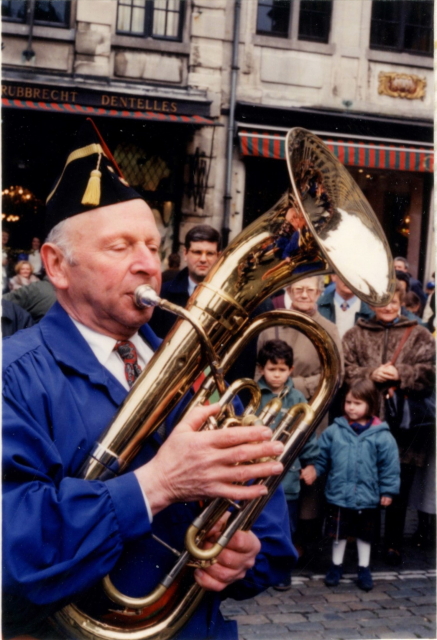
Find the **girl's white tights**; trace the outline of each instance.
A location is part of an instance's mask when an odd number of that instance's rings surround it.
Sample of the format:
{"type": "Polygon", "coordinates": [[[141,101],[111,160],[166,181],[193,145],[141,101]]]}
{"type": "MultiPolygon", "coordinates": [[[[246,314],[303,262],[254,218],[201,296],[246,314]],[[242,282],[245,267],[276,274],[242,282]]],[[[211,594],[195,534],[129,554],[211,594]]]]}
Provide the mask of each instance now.
{"type": "MultiPolygon", "coordinates": [[[[358,565],[362,567],[368,567],[370,562],[370,557],[371,547],[370,543],[368,543],[358,538],[357,537],[358,565]]],[[[333,564],[338,565],[342,564],[346,547],[347,539],[341,539],[337,541],[334,541],[333,545],[332,558],[333,564]]]]}

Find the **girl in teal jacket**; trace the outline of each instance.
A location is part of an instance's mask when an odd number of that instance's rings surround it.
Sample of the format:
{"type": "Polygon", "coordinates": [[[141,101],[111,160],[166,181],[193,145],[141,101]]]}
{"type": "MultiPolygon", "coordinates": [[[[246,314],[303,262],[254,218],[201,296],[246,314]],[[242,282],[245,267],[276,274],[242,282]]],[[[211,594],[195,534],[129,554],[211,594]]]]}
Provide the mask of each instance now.
{"type": "Polygon", "coordinates": [[[359,563],[357,584],[362,590],[369,591],[374,587],[369,568],[371,543],[376,523],[378,505],[390,506],[393,495],[399,493],[400,477],[400,468],[398,448],[387,424],[373,415],[378,404],[378,394],[371,380],[365,379],[351,384],[345,398],[344,410],[345,415],[336,419],[322,434],[318,442],[320,451],[315,466],[317,475],[327,474],[325,493],[328,505],[327,522],[328,535],[334,538],[332,564],[325,578],[326,586],[337,586],[342,576],[342,563],[348,537],[356,537],[359,563]]]}

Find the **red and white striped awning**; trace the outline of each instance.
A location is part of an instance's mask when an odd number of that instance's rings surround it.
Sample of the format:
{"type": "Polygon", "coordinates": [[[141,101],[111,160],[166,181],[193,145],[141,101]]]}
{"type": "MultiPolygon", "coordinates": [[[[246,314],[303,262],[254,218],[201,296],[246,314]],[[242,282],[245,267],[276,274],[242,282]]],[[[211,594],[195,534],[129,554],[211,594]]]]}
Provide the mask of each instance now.
{"type": "MultiPolygon", "coordinates": [[[[423,172],[434,172],[434,153],[431,147],[388,143],[353,140],[342,140],[321,136],[327,146],[342,164],[349,166],[406,171],[423,172]]],[[[285,160],[285,133],[280,132],[247,130],[241,129],[238,134],[239,135],[240,153],[244,156],[252,156],[285,160]]]]}
{"type": "Polygon", "coordinates": [[[108,109],[67,103],[45,102],[2,98],[2,106],[4,107],[37,111],[100,116],[146,120],[158,122],[164,122],[183,123],[204,126],[215,126],[218,124],[213,119],[197,115],[179,115],[150,111],[135,111],[108,109]]]}

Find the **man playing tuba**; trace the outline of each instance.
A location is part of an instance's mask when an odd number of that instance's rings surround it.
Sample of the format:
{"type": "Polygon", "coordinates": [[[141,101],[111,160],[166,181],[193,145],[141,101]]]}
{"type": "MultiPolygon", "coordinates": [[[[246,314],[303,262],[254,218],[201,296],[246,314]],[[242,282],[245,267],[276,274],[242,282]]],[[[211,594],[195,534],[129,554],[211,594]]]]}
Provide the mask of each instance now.
{"type": "MultiPolygon", "coordinates": [[[[235,485],[235,464],[261,459],[266,461],[238,466],[239,482],[280,474],[283,465],[270,459],[283,451],[283,444],[272,441],[269,427],[237,427],[227,430],[197,431],[207,418],[217,413],[217,405],[196,408],[180,421],[181,405],[171,412],[163,431],[153,433],[125,474],[106,480],[83,480],[76,476],[84,460],[122,402],[160,342],[147,325],[152,312],[134,305],[134,290],[144,283],[160,292],[159,237],[150,208],[124,180],[92,124],[87,122],[76,141],[47,205],[47,239],[41,250],[46,271],[57,292],[57,302],[38,325],[5,341],[3,360],[3,471],[4,475],[3,536],[3,622],[5,639],[25,633],[52,640],[57,637],[46,621],[53,613],[70,602],[81,599],[93,615],[118,608],[104,597],[98,585],[107,573],[119,591],[137,597],[150,592],[173,562],[173,554],[152,535],[181,550],[185,531],[200,508],[195,501],[221,496],[232,500],[255,498],[267,491],[262,485],[235,485]]],[[[238,598],[252,597],[272,584],[280,583],[290,571],[295,553],[288,534],[284,496],[278,490],[250,532],[237,532],[212,566],[195,569],[195,581],[208,592],[187,624],[177,633],[177,639],[237,638],[235,622],[225,622],[219,611],[220,601],[227,596],[238,598]]]]}

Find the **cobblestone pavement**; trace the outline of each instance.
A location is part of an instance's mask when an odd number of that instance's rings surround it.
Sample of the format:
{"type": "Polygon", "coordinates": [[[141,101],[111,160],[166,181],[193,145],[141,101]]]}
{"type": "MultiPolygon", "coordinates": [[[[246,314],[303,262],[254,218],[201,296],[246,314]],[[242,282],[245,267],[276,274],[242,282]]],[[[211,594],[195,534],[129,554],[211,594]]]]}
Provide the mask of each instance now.
{"type": "Polygon", "coordinates": [[[399,568],[388,567],[375,549],[371,564],[375,588],[366,594],[355,585],[357,560],[354,543],[349,544],[344,561],[345,573],[339,587],[329,588],[324,585],[323,578],[330,562],[330,544],[326,540],[304,566],[294,571],[291,591],[281,592],[271,589],[250,600],[240,601],[228,600],[223,603],[221,609],[225,616],[238,622],[240,640],[309,640],[330,639],[334,640],[387,638],[436,639],[436,586],[435,551],[416,550],[406,544],[403,563],[399,568]]]}

